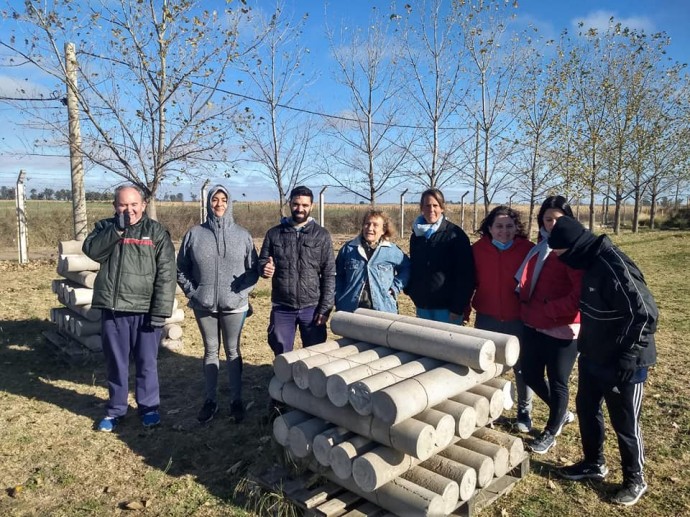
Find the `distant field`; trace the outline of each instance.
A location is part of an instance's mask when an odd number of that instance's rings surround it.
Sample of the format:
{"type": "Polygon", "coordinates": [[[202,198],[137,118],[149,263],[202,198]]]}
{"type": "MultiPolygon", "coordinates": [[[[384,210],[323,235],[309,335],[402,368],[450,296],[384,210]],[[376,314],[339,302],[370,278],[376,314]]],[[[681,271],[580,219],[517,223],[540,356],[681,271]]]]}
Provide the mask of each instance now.
{"type": "MultiPolygon", "coordinates": [[[[71,203],[55,201],[26,201],[29,253],[39,249],[56,248],[59,241],[73,238],[71,203]]],[[[234,220],[250,231],[255,238],[261,238],[268,229],[279,222],[279,206],[277,202],[234,202],[234,220]]],[[[186,231],[200,220],[200,206],[198,202],[158,202],[158,218],[169,230],[174,241],[180,241],[186,231]]],[[[351,204],[327,204],[325,212],[325,225],[332,234],[344,236],[355,235],[359,230],[362,217],[369,205],[351,204]]],[[[14,201],[0,201],[0,248],[16,248],[17,234],[17,219],[14,201]]],[[[418,206],[413,203],[407,203],[404,214],[405,228],[400,232],[400,207],[396,204],[378,205],[391,216],[400,241],[407,241],[412,222],[419,214],[418,206]]],[[[463,218],[460,205],[447,204],[446,214],[449,219],[464,228],[467,233],[471,234],[473,215],[472,205],[465,205],[463,218]]],[[[113,212],[112,204],[105,202],[87,202],[87,215],[90,229],[98,219],[111,216],[113,212]]],[[[523,215],[523,221],[528,217],[528,206],[515,206],[523,215]]],[[[578,211],[583,222],[588,216],[588,210],[582,205],[578,211]]],[[[319,221],[319,208],[316,202],[312,216],[319,221]]],[[[483,207],[479,207],[477,216],[479,224],[484,215],[483,207]]],[[[629,225],[631,213],[629,208],[624,221],[629,225]]],[[[532,234],[537,235],[535,223],[532,234]]],[[[598,213],[596,221],[601,221],[598,213]]]]}

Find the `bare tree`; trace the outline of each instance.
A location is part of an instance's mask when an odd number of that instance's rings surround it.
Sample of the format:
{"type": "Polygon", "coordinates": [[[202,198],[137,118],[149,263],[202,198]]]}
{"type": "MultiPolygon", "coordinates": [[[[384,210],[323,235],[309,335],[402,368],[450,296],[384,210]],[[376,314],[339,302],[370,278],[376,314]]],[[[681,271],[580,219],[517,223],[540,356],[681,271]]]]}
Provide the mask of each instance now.
{"type": "Polygon", "coordinates": [[[549,150],[553,145],[556,136],[557,124],[557,113],[559,109],[560,83],[557,62],[553,59],[547,62],[540,49],[541,41],[530,41],[530,57],[523,63],[524,71],[516,82],[516,87],[511,94],[513,98],[512,105],[522,149],[516,156],[517,184],[523,187],[519,192],[526,193],[529,209],[527,233],[531,234],[537,200],[557,183],[553,166],[552,156],[549,150]]]}
{"type": "Polygon", "coordinates": [[[411,152],[413,166],[407,174],[424,187],[441,188],[454,179],[459,172],[466,170],[470,175],[471,161],[463,155],[463,146],[472,141],[474,135],[473,128],[468,128],[466,121],[460,118],[457,109],[459,100],[462,96],[462,60],[459,43],[456,37],[459,25],[455,10],[447,8],[442,0],[423,0],[405,5],[405,15],[394,13],[393,17],[399,19],[403,50],[401,60],[405,73],[404,81],[418,129],[411,152]]]}
{"type": "Polygon", "coordinates": [[[518,40],[508,33],[508,21],[513,14],[509,11],[517,6],[501,0],[480,0],[476,2],[458,0],[455,4],[459,23],[463,37],[463,44],[468,62],[468,91],[462,100],[469,116],[477,125],[481,142],[478,180],[486,214],[494,193],[506,187],[510,180],[511,165],[508,160],[516,151],[512,133],[513,121],[512,114],[507,105],[518,73],[526,55],[518,40]]]}
{"type": "MultiPolygon", "coordinates": [[[[79,8],[67,0],[50,2],[26,1],[24,12],[14,11],[5,14],[14,18],[16,28],[3,45],[14,53],[15,58],[35,67],[59,84],[67,81],[65,61],[61,51],[64,42],[74,42],[77,49],[78,73],[77,98],[82,119],[82,152],[86,160],[144,189],[149,195],[149,214],[156,218],[155,194],[164,181],[207,172],[227,160],[228,143],[234,133],[226,128],[237,122],[236,105],[220,88],[239,52],[238,26],[247,11],[242,1],[237,9],[204,10],[201,2],[189,0],[129,0],[90,2],[87,7],[79,8]]],[[[39,118],[55,137],[55,145],[64,146],[68,136],[63,116],[26,109],[29,115],[39,118]]]]}
{"type": "Polygon", "coordinates": [[[289,14],[284,11],[284,2],[278,1],[270,14],[258,13],[254,27],[257,35],[263,39],[263,43],[243,61],[243,71],[249,79],[249,94],[256,99],[247,110],[250,114],[250,124],[243,133],[243,145],[249,156],[248,161],[256,166],[259,173],[267,178],[275,185],[280,203],[280,212],[284,212],[287,195],[296,185],[307,180],[315,175],[314,160],[311,155],[316,126],[306,110],[300,110],[298,102],[313,79],[313,74],[305,72],[305,60],[309,50],[301,44],[300,37],[307,14],[294,23],[289,14]]]}
{"type": "Polygon", "coordinates": [[[375,206],[378,196],[390,191],[403,181],[403,170],[409,158],[409,138],[401,127],[396,125],[405,106],[405,99],[402,93],[403,85],[396,66],[397,50],[395,40],[388,32],[388,24],[379,15],[378,10],[373,8],[370,22],[365,28],[352,30],[343,25],[337,38],[331,28],[327,31],[332,54],[338,67],[336,79],[348,91],[349,105],[346,117],[330,119],[327,125],[328,131],[339,144],[330,152],[326,170],[330,178],[340,187],[375,206]]]}

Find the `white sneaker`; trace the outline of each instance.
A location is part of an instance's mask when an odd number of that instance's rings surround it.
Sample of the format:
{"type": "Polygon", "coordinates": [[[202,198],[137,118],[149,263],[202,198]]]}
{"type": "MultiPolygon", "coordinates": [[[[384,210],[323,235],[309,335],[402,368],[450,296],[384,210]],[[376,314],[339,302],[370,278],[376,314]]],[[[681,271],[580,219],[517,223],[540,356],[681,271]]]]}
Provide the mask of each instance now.
{"type": "Polygon", "coordinates": [[[561,424],[557,430],[554,436],[558,436],[560,435],[562,431],[564,426],[571,423],[575,421],[576,417],[574,413],[571,411],[567,411],[565,415],[561,424]]]}

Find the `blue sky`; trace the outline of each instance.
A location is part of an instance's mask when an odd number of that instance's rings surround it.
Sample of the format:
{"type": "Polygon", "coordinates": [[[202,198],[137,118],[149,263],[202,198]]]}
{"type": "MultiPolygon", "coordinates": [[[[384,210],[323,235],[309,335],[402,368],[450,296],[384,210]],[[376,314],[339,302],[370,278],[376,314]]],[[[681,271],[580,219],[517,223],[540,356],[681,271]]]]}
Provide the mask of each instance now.
{"type": "MultiPolygon", "coordinates": [[[[690,0],[518,0],[516,25],[534,24],[543,35],[557,37],[564,29],[575,30],[578,20],[584,20],[588,26],[605,27],[611,16],[628,27],[651,33],[664,31],[672,38],[668,53],[672,59],[690,63],[690,35],[687,30],[690,19],[690,0]]],[[[308,11],[309,16],[305,31],[305,43],[311,50],[312,65],[325,71],[330,59],[324,33],[325,11],[329,24],[338,27],[342,23],[358,25],[366,22],[373,6],[387,13],[389,3],[385,1],[365,0],[332,0],[328,3],[314,0],[286,0],[286,11],[298,17],[308,11]]],[[[16,137],[22,137],[30,141],[33,135],[29,133],[22,135],[11,125],[16,116],[5,104],[0,104],[0,119],[3,129],[0,144],[0,185],[14,186],[20,168],[26,169],[28,174],[27,188],[69,188],[69,159],[35,156],[10,156],[17,146],[16,137]]],[[[274,189],[259,178],[236,177],[225,181],[231,189],[241,191],[251,200],[274,199],[274,189]]],[[[338,90],[332,86],[328,73],[323,72],[314,91],[319,97],[317,104],[327,110],[338,105],[338,90]]],[[[7,70],[0,69],[0,95],[12,95],[11,78],[7,70]]],[[[104,184],[102,173],[88,172],[86,182],[87,189],[98,189],[104,184]]],[[[188,200],[190,192],[198,192],[199,184],[182,184],[168,189],[172,192],[182,192],[188,200]]],[[[11,21],[0,21],[0,39],[4,39],[11,21]]],[[[266,0],[250,0],[250,4],[266,7],[274,4],[266,0]]],[[[204,7],[209,8],[216,2],[219,6],[226,4],[221,0],[203,2],[204,7]]],[[[111,175],[105,181],[106,185],[117,180],[111,175]]],[[[398,3],[415,5],[415,0],[398,3]]],[[[8,3],[17,5],[23,3],[15,0],[8,3]]],[[[321,185],[313,185],[317,190],[321,185]]]]}

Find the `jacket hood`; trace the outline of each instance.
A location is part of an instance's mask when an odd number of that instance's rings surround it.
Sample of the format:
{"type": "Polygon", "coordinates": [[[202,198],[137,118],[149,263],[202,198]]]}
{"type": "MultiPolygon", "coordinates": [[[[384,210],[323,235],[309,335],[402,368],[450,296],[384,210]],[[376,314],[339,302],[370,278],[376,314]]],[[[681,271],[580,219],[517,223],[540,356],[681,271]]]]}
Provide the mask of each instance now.
{"type": "Polygon", "coordinates": [[[229,190],[222,185],[218,184],[210,188],[207,195],[206,206],[207,220],[212,226],[216,225],[223,226],[224,224],[230,224],[234,223],[232,200],[229,190]],[[225,194],[227,198],[227,207],[223,216],[219,218],[214,215],[211,205],[211,199],[217,192],[221,192],[225,194]]]}
{"type": "Polygon", "coordinates": [[[605,234],[597,237],[588,230],[585,230],[568,250],[559,257],[560,260],[573,269],[586,269],[591,266],[601,253],[612,246],[610,239],[605,234]]]}

